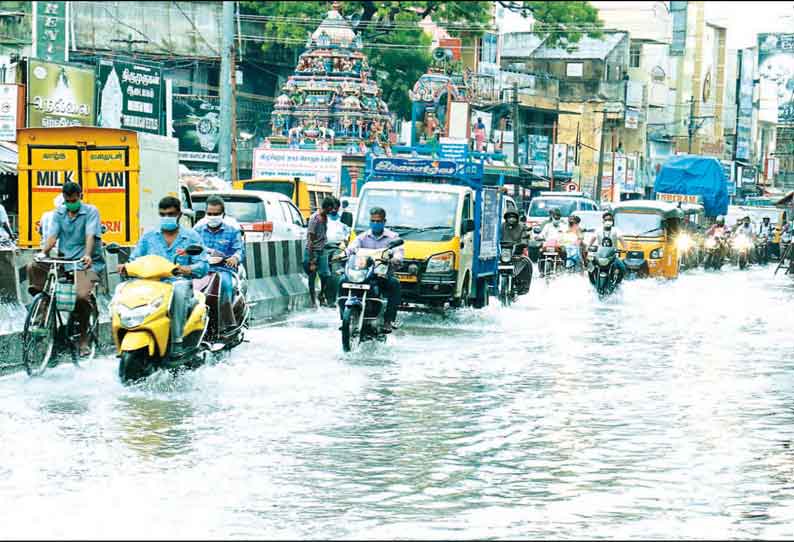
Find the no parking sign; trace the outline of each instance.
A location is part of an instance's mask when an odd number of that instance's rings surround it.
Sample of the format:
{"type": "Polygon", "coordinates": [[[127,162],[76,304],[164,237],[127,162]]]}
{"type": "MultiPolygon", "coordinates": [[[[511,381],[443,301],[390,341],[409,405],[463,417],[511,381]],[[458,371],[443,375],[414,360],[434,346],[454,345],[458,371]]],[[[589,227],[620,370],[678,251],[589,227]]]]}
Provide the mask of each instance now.
{"type": "Polygon", "coordinates": [[[568,192],[575,192],[579,190],[579,186],[574,182],[569,182],[564,185],[564,190],[568,192]]]}

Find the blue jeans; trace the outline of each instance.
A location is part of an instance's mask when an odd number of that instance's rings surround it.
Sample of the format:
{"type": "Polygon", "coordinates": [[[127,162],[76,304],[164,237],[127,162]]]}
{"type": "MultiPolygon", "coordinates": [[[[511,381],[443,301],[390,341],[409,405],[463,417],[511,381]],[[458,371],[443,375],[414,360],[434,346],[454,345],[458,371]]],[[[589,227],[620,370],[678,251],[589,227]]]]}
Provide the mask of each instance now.
{"type": "Polygon", "coordinates": [[[303,262],[304,270],[308,276],[308,284],[310,296],[313,304],[315,302],[316,296],[316,278],[319,273],[321,285],[321,292],[325,292],[326,283],[330,274],[328,263],[328,259],[324,257],[323,250],[316,254],[316,263],[317,267],[315,271],[310,271],[309,266],[309,254],[308,249],[304,249],[303,262]]]}

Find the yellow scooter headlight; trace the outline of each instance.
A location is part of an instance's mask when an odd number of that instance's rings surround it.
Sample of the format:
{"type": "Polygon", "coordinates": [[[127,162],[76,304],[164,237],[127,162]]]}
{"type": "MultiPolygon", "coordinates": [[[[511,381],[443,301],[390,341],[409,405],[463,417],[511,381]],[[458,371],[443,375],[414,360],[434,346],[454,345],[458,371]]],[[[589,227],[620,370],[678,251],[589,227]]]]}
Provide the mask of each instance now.
{"type": "Polygon", "coordinates": [[[150,315],[162,306],[164,296],[160,296],[148,304],[133,308],[129,308],[120,303],[114,303],[113,308],[118,314],[120,319],[121,325],[125,328],[129,329],[137,327],[143,323],[150,315]]]}

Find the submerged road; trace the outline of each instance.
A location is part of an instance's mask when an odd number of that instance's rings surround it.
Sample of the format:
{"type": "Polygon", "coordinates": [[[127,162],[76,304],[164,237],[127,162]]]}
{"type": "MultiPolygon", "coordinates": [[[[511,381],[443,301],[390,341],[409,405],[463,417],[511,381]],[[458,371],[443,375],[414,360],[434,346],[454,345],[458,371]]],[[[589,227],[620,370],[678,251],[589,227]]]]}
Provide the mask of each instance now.
{"type": "Polygon", "coordinates": [[[137,387],[125,388],[117,380],[115,358],[100,358],[79,370],[65,364],[34,380],[21,373],[0,379],[0,517],[2,538],[534,538],[794,538],[794,282],[769,268],[713,273],[694,271],[671,283],[648,280],[625,283],[619,295],[600,303],[583,277],[565,277],[546,285],[536,280],[529,294],[514,306],[461,311],[449,317],[407,314],[386,344],[365,344],[358,354],[342,355],[336,312],[300,313],[284,324],[257,330],[228,360],[176,377],[159,373],[137,387]]]}

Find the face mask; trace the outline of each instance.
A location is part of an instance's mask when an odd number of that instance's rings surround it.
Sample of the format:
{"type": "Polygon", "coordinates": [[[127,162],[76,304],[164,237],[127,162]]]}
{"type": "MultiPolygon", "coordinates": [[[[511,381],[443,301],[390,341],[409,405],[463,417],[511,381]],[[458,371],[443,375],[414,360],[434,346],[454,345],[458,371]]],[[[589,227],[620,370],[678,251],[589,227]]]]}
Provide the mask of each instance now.
{"type": "Polygon", "coordinates": [[[330,213],[327,215],[329,219],[333,220],[337,220],[339,217],[338,213],[334,212],[332,213],[330,213]]]}
{"type": "Polygon", "coordinates": [[[508,219],[508,223],[511,225],[515,225],[518,223],[518,219],[514,217],[512,217],[508,219]]]}
{"type": "Polygon", "coordinates": [[[381,222],[371,222],[370,224],[370,228],[373,234],[377,235],[381,235],[382,234],[384,230],[385,224],[381,222]]]}
{"type": "Polygon", "coordinates": [[[73,202],[66,202],[65,205],[68,211],[75,212],[77,212],[80,208],[81,204],[80,200],[73,202]]]}
{"type": "Polygon", "coordinates": [[[613,222],[611,221],[605,221],[604,224],[604,229],[608,230],[612,228],[613,224],[613,222]]]}
{"type": "Polygon", "coordinates": [[[556,219],[555,217],[552,222],[554,226],[558,226],[560,223],[560,219],[556,219]]]}
{"type": "Polygon", "coordinates": [[[178,217],[172,217],[166,216],[164,217],[160,217],[160,224],[161,230],[169,232],[174,231],[178,228],[178,217]]]}
{"type": "Polygon", "coordinates": [[[221,215],[218,215],[214,216],[208,216],[207,219],[208,225],[212,228],[217,228],[222,224],[223,220],[223,216],[221,215]]]}

